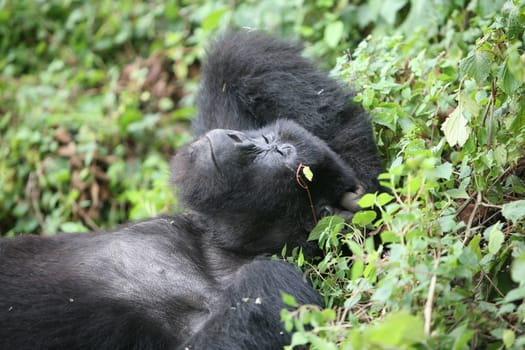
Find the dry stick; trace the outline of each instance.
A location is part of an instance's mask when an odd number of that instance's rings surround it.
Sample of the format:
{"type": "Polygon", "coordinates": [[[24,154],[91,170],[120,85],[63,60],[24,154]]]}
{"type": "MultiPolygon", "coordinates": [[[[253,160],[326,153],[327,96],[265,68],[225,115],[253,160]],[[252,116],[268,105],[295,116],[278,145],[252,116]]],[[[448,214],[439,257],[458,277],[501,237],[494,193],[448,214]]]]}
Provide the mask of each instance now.
{"type": "Polygon", "coordinates": [[[93,221],[85,211],[84,209],[79,206],[76,202],[72,202],[73,207],[79,215],[84,221],[84,222],[90,229],[94,230],[98,230],[100,229],[97,224],[93,221]]]}
{"type": "Polygon", "coordinates": [[[485,192],[489,192],[492,188],[492,187],[500,182],[503,178],[503,177],[516,168],[516,166],[509,166],[499,175],[496,178],[488,187],[485,192]]]}
{"type": "MultiPolygon", "coordinates": [[[[437,274],[434,272],[431,277],[429,289],[427,299],[424,310],[424,327],[425,333],[428,337],[430,334],[431,322],[432,308],[437,278],[437,274]]],[[[433,267],[435,272],[437,269],[439,262],[440,255],[434,250],[434,262],[433,267]]]]}
{"type": "Polygon", "coordinates": [[[37,220],[41,228],[43,228],[45,224],[45,219],[40,207],[39,203],[40,191],[38,187],[38,175],[34,172],[30,172],[26,185],[25,192],[26,197],[30,199],[31,206],[35,214],[37,220]]]}
{"type": "Polygon", "coordinates": [[[485,218],[485,220],[480,223],[480,226],[484,226],[488,223],[495,217],[501,214],[499,213],[501,212],[496,212],[489,216],[490,217],[485,218]]]}
{"type": "Polygon", "coordinates": [[[497,286],[490,278],[486,273],[482,272],[483,277],[487,280],[499,295],[500,297],[504,297],[505,295],[497,286]]]}
{"type": "Polygon", "coordinates": [[[479,206],[482,200],[482,195],[481,191],[477,191],[477,196],[476,201],[474,205],[474,208],[469,218],[469,220],[465,229],[465,236],[462,243],[465,247],[465,245],[470,237],[471,236],[470,232],[473,221],[476,214],[479,206]]]}

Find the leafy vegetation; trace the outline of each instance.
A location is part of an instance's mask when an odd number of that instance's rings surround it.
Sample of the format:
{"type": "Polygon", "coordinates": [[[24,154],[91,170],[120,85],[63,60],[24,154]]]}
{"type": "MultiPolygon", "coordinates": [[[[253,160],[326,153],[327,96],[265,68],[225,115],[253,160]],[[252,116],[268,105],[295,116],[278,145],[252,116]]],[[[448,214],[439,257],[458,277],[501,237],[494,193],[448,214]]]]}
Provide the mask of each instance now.
{"type": "Polygon", "coordinates": [[[524,30],[525,26],[525,3],[508,1],[502,4],[502,11],[483,13],[482,2],[453,10],[432,28],[415,26],[412,32],[394,31],[390,34],[372,35],[358,45],[356,50],[340,59],[334,73],[360,89],[356,99],[368,109],[377,127],[378,142],[390,165],[382,181],[393,193],[365,196],[360,203],[365,210],[353,217],[353,225],[347,227],[337,218],[325,219],[313,233],[326,252],[322,261],[310,265],[300,255],[297,262],[307,264],[317,285],[324,294],[329,310],[318,310],[305,307],[293,312],[282,311],[289,329],[296,328],[292,344],[310,343],[321,349],[389,349],[393,348],[464,349],[522,349],[525,345],[525,239],[525,171],[525,101],[522,96],[525,80],[524,30]],[[371,235],[379,235],[382,244],[377,247],[371,235]],[[379,220],[373,207],[378,207],[381,213],[379,220]]]}
{"type": "MultiPolygon", "coordinates": [[[[176,200],[169,186],[168,159],[175,149],[189,140],[188,123],[194,113],[193,102],[200,60],[207,42],[215,32],[228,26],[253,26],[305,41],[308,54],[332,69],[334,76],[357,90],[356,99],[370,112],[388,171],[381,177],[391,194],[367,195],[360,201],[364,210],[354,216],[351,226],[336,217],[323,219],[311,235],[322,247],[325,255],[317,261],[306,260],[298,250],[291,260],[309,271],[328,308],[321,310],[307,306],[281,313],[287,329],[294,330],[293,344],[309,343],[312,349],[517,349],[525,348],[525,97],[525,2],[521,0],[469,0],[269,1],[187,1],[177,2],[124,0],[89,2],[70,0],[32,1],[0,0],[0,234],[75,232],[110,227],[130,219],[137,219],[175,210],[176,200]]],[[[284,294],[284,300],[293,305],[294,299],[284,294]]]]}

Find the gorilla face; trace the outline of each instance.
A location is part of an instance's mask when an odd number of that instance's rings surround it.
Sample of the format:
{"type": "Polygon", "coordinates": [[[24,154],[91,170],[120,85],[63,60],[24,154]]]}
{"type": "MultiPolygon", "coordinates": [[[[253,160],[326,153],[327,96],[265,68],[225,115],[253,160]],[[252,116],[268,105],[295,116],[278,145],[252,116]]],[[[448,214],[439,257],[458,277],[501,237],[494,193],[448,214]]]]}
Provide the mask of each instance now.
{"type": "Polygon", "coordinates": [[[325,143],[294,122],[286,120],[280,120],[275,123],[260,129],[244,132],[220,129],[212,130],[197,140],[180,150],[173,160],[173,180],[179,189],[182,201],[189,207],[205,214],[235,213],[250,212],[250,215],[285,215],[297,216],[300,212],[314,204],[323,204],[338,205],[342,193],[355,190],[356,186],[354,174],[325,143]],[[301,165],[310,167],[314,175],[313,182],[307,182],[298,171],[301,165]],[[309,203],[304,189],[299,182],[306,183],[315,203],[309,203]]]}

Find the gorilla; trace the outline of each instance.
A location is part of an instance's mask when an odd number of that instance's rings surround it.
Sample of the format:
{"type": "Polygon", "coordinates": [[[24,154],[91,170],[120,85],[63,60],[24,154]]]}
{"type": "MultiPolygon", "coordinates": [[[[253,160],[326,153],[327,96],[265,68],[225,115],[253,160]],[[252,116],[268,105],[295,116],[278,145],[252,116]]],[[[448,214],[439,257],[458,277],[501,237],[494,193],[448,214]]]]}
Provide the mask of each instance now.
{"type": "Polygon", "coordinates": [[[286,248],[302,247],[305,252],[316,252],[307,236],[319,217],[339,211],[350,212],[356,208],[355,200],[361,192],[377,190],[376,174],[381,171],[367,116],[348,101],[350,94],[301,56],[299,46],[276,40],[258,32],[227,32],[217,40],[208,53],[198,98],[199,113],[194,125],[196,140],[178,151],[172,161],[172,178],[184,208],[182,213],[128,224],[113,231],[46,237],[23,235],[0,241],[0,349],[280,349],[292,339],[280,323],[280,310],[286,307],[282,301],[282,291],[293,295],[299,304],[322,305],[321,298],[294,266],[268,257],[286,248]],[[313,172],[313,177],[305,175],[306,166],[313,172]]]}

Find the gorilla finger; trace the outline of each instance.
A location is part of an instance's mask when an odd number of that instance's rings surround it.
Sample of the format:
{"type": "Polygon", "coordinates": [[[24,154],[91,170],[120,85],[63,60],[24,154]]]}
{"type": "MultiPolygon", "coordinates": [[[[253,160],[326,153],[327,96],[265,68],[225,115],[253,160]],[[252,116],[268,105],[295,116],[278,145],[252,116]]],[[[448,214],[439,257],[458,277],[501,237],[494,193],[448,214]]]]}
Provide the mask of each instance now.
{"type": "Polygon", "coordinates": [[[364,189],[362,187],[358,187],[358,189],[354,192],[347,192],[343,195],[341,200],[340,203],[342,207],[352,212],[355,212],[361,210],[361,208],[358,203],[359,199],[361,198],[364,193],[364,189]]]}
{"type": "Polygon", "coordinates": [[[345,222],[350,223],[354,215],[354,212],[343,210],[335,209],[333,215],[335,215],[339,216],[343,218],[345,222]]]}

